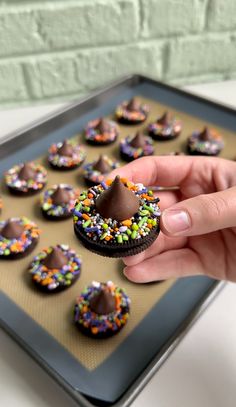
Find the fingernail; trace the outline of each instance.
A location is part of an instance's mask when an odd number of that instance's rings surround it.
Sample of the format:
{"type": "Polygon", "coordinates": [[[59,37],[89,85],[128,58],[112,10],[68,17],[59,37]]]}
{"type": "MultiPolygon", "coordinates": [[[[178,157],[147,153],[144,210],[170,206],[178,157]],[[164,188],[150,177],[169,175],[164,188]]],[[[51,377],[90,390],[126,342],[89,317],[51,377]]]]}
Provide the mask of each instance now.
{"type": "Polygon", "coordinates": [[[162,222],[166,230],[171,234],[176,235],[183,232],[188,230],[191,226],[191,221],[189,215],[186,211],[174,209],[168,209],[163,211],[162,216],[162,222]]]}

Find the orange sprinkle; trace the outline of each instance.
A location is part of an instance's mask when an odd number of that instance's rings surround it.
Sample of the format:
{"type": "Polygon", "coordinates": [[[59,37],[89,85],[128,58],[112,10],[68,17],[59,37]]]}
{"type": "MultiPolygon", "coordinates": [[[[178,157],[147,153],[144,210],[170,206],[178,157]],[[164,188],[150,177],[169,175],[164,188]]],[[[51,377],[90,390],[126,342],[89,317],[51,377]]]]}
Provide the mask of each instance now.
{"type": "Polygon", "coordinates": [[[86,199],[82,202],[87,206],[90,206],[91,204],[91,203],[90,199],[86,199]]]}
{"type": "Polygon", "coordinates": [[[109,179],[107,180],[106,181],[106,185],[110,186],[111,185],[113,180],[109,179]]]}
{"type": "Polygon", "coordinates": [[[91,330],[93,334],[97,334],[98,332],[98,328],[96,327],[92,327],[91,330]]]}
{"type": "Polygon", "coordinates": [[[88,220],[90,219],[89,215],[85,214],[82,214],[83,219],[88,220]]]}
{"type": "Polygon", "coordinates": [[[49,284],[53,282],[54,280],[51,278],[45,278],[45,279],[41,281],[41,284],[44,286],[49,284]]]}
{"type": "Polygon", "coordinates": [[[88,198],[91,198],[89,199],[93,198],[93,194],[92,193],[88,193],[88,198]]]}
{"type": "Polygon", "coordinates": [[[147,227],[150,229],[152,229],[152,224],[147,224],[147,227]]]}
{"type": "Polygon", "coordinates": [[[121,222],[123,224],[121,225],[127,226],[131,226],[132,225],[132,221],[128,219],[126,220],[125,220],[121,222]]]}
{"type": "Polygon", "coordinates": [[[105,239],[107,241],[109,241],[111,238],[111,236],[106,236],[105,239]]]}

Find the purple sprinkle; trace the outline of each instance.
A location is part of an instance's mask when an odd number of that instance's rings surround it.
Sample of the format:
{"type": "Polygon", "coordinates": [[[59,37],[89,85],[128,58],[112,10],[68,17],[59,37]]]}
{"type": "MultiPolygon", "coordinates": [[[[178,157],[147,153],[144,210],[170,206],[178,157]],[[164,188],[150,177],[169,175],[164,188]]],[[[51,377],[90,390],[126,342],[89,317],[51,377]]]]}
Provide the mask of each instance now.
{"type": "Polygon", "coordinates": [[[82,213],[78,211],[74,210],[73,212],[75,216],[82,217],[82,213]]]}
{"type": "Polygon", "coordinates": [[[161,211],[155,211],[153,214],[156,216],[160,216],[161,215],[161,211]]]}
{"type": "Polygon", "coordinates": [[[95,191],[92,189],[90,189],[89,192],[91,192],[95,197],[97,195],[95,191]]]}
{"type": "Polygon", "coordinates": [[[119,229],[120,232],[125,232],[127,230],[127,226],[121,226],[119,229]]]}
{"type": "Polygon", "coordinates": [[[80,220],[76,222],[77,225],[81,225],[82,224],[82,220],[81,222],[80,220]]]}
{"type": "Polygon", "coordinates": [[[103,189],[107,190],[108,188],[108,187],[104,181],[102,181],[101,184],[103,188],[103,189]]]}
{"type": "Polygon", "coordinates": [[[85,232],[96,232],[100,229],[96,226],[94,227],[89,227],[85,228],[85,232]]]}

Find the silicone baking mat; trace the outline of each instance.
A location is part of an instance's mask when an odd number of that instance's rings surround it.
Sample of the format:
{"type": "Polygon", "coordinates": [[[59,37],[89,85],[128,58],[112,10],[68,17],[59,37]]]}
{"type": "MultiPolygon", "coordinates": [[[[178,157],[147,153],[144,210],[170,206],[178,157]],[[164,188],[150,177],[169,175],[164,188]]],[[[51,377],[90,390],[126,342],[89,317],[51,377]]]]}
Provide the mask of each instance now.
{"type": "MultiPolygon", "coordinates": [[[[39,194],[32,197],[13,197],[6,190],[2,181],[1,191],[4,207],[1,217],[5,219],[9,217],[26,215],[40,226],[42,233],[39,243],[31,255],[19,261],[4,261],[0,262],[2,296],[0,300],[2,304],[2,313],[8,310],[8,316],[3,317],[4,326],[15,335],[22,336],[19,320],[23,320],[24,331],[28,329],[28,336],[24,345],[35,357],[39,356],[48,367],[49,372],[53,369],[71,388],[78,390],[92,398],[113,402],[121,396],[163,346],[205,294],[215,283],[209,279],[202,277],[142,285],[133,284],[123,277],[121,261],[98,256],[83,248],[74,236],[71,219],[60,222],[45,221],[39,210],[39,194]],[[72,322],[72,310],[75,299],[82,289],[93,280],[106,281],[112,279],[118,285],[125,288],[132,301],[130,321],[121,333],[108,340],[102,341],[87,338],[80,334],[72,322]],[[74,286],[58,294],[53,295],[40,293],[32,285],[27,271],[27,267],[33,255],[43,248],[58,243],[67,243],[80,254],[83,262],[81,276],[74,286]],[[132,354],[132,349],[137,349],[140,355],[132,354]],[[107,387],[107,377],[111,383],[107,387]]],[[[33,159],[44,164],[48,171],[48,186],[59,183],[68,183],[80,189],[86,188],[83,181],[82,168],[69,172],[58,172],[49,168],[46,158],[48,147],[52,142],[74,137],[83,143],[83,135],[81,131],[88,120],[95,117],[108,116],[112,117],[114,109],[117,103],[134,95],[150,106],[150,115],[144,125],[132,126],[120,125],[120,139],[141,129],[145,130],[148,123],[168,110],[183,122],[183,132],[178,139],[163,143],[155,141],[155,154],[161,154],[176,151],[185,151],[186,138],[195,129],[200,129],[207,123],[220,131],[224,138],[225,146],[221,156],[231,159],[235,156],[236,140],[233,128],[226,129],[225,124],[230,125],[230,120],[219,122],[219,116],[197,117],[199,110],[186,113],[181,105],[171,106],[173,99],[163,101],[158,90],[158,85],[144,80],[139,85],[117,91],[113,88],[110,97],[97,103],[96,97],[90,99],[90,107],[87,112],[83,112],[83,105],[77,107],[79,114],[75,115],[75,107],[69,109],[43,125],[34,128],[14,140],[20,144],[18,150],[10,153],[9,143],[4,159],[1,160],[0,169],[4,171],[14,164],[26,160],[33,159]],[[33,143],[27,143],[27,137],[36,139],[33,143]]],[[[86,162],[95,160],[101,152],[123,163],[119,158],[118,141],[114,144],[102,148],[85,145],[87,153],[86,162]]]]}

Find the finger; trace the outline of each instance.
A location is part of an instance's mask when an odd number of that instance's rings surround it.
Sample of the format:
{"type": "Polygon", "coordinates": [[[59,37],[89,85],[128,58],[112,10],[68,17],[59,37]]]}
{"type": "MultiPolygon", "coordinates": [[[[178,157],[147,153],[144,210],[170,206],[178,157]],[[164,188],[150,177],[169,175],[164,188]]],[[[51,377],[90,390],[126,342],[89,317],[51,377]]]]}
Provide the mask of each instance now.
{"type": "Polygon", "coordinates": [[[201,195],[182,201],[163,211],[161,218],[161,230],[166,234],[170,236],[188,236],[199,235],[208,233],[230,227],[236,227],[236,186],[223,191],[211,194],[201,195]]]}
{"type": "Polygon", "coordinates": [[[192,250],[188,248],[184,248],[179,250],[171,250],[160,254],[143,261],[137,265],[125,267],[124,272],[125,276],[131,281],[138,283],[144,283],[172,278],[192,276],[193,275],[199,275],[204,274],[204,270],[201,262],[197,254],[192,250]]]}
{"type": "Polygon", "coordinates": [[[191,170],[192,162],[195,157],[182,156],[178,157],[178,156],[173,157],[165,156],[150,156],[148,157],[144,157],[134,161],[122,167],[117,169],[110,174],[112,178],[118,175],[127,178],[131,181],[135,183],[139,182],[145,185],[152,185],[173,186],[180,185],[183,179],[185,179],[190,171],[191,170]]]}
{"type": "Polygon", "coordinates": [[[138,264],[149,258],[168,250],[172,250],[181,248],[185,246],[187,239],[186,237],[174,238],[169,237],[160,232],[160,233],[158,237],[155,241],[149,248],[142,252],[136,255],[123,258],[123,262],[128,266],[133,266],[138,264]]]}

